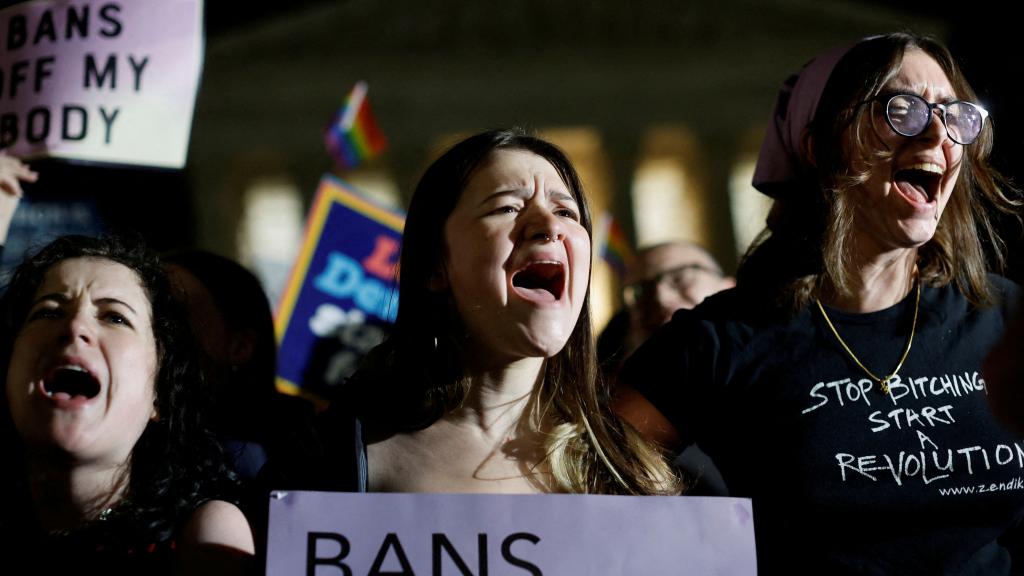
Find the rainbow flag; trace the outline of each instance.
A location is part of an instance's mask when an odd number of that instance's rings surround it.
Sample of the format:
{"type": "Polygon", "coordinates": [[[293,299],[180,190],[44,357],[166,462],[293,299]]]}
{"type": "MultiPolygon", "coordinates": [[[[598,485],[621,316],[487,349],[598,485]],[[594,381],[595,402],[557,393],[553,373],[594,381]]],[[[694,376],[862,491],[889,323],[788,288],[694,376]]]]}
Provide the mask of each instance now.
{"type": "Polygon", "coordinates": [[[604,212],[599,220],[600,242],[599,256],[617,273],[620,278],[624,278],[635,257],[631,244],[618,221],[610,213],[604,212]]]}
{"type": "Polygon", "coordinates": [[[344,104],[335,115],[324,136],[325,146],[338,165],[345,169],[351,169],[382,152],[387,146],[387,141],[379,128],[373,115],[367,95],[368,87],[366,81],[358,81],[348,95],[344,104]]]}

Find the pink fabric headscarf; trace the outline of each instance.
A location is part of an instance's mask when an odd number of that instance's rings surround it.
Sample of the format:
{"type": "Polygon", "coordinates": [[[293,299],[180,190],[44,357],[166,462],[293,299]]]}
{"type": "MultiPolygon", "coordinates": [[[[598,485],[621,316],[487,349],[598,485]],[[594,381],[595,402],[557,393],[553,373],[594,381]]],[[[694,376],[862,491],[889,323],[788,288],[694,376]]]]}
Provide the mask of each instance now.
{"type": "Polygon", "coordinates": [[[786,190],[805,184],[814,182],[813,168],[807,160],[807,151],[803,149],[802,135],[813,119],[821,96],[832,72],[839,60],[849,51],[852,45],[831,49],[819,55],[806,64],[798,73],[788,78],[777,95],[771,124],[768,128],[761,147],[752,182],[754,187],[765,194],[774,197],[784,195],[786,190]]]}

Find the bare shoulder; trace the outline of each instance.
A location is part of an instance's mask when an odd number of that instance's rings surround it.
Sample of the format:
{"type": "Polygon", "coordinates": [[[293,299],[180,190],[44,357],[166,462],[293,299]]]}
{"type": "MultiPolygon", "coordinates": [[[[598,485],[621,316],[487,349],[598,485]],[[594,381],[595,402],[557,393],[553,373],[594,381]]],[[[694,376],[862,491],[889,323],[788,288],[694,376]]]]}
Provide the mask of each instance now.
{"type": "Polygon", "coordinates": [[[210,500],[199,506],[192,514],[184,526],[179,539],[179,547],[180,569],[182,574],[244,574],[251,562],[255,547],[252,530],[246,518],[240,509],[233,504],[222,500],[210,500]]]}
{"type": "Polygon", "coordinates": [[[211,500],[204,503],[197,508],[186,523],[182,539],[192,539],[197,543],[208,543],[229,546],[252,553],[254,549],[252,531],[247,519],[239,508],[234,504],[221,500],[211,500]]]}

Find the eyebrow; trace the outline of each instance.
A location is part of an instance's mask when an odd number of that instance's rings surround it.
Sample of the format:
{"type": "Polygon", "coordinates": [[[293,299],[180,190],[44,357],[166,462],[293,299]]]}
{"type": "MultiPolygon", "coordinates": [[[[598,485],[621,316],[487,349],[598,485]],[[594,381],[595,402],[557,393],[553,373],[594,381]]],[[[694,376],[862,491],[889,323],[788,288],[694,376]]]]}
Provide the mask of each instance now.
{"type": "Polygon", "coordinates": [[[576,198],[569,193],[564,191],[555,191],[549,193],[549,197],[559,200],[568,201],[573,203],[578,204],[576,198]]]}
{"type": "MultiPolygon", "coordinates": [[[[524,198],[532,194],[532,189],[526,188],[516,188],[514,189],[505,189],[488,195],[480,204],[485,204],[497,198],[504,196],[513,196],[519,198],[524,198]]],[[[549,198],[552,199],[571,202],[578,205],[577,199],[568,192],[559,190],[547,192],[549,198]]]]}
{"type": "MultiPolygon", "coordinates": [[[[62,304],[69,303],[71,299],[65,294],[55,292],[43,295],[33,301],[30,305],[30,309],[42,302],[47,301],[53,301],[62,304]]],[[[94,300],[95,303],[102,304],[118,304],[123,306],[136,315],[139,313],[130,305],[126,302],[117,298],[111,297],[106,297],[94,300]]]]}
{"type": "MultiPolygon", "coordinates": [[[[912,94],[924,99],[923,90],[916,86],[912,86],[898,81],[894,81],[882,89],[881,94],[912,94]]],[[[959,97],[954,93],[943,91],[939,93],[940,98],[935,101],[941,103],[959,100],[959,97]]]]}
{"type": "Polygon", "coordinates": [[[109,297],[96,299],[94,302],[102,304],[118,304],[123,306],[134,314],[138,314],[136,310],[130,305],[126,302],[117,298],[109,297]]]}
{"type": "Polygon", "coordinates": [[[526,198],[532,191],[526,188],[521,188],[507,189],[503,188],[503,189],[488,195],[479,203],[482,205],[487,203],[497,198],[505,196],[513,196],[519,198],[526,198]]]}

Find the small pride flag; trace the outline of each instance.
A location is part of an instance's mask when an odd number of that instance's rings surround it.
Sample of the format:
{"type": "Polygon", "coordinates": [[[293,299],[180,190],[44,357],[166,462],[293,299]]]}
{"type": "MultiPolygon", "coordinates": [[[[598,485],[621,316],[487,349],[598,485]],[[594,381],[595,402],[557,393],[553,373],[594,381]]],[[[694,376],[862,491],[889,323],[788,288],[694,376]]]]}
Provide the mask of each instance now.
{"type": "Polygon", "coordinates": [[[345,169],[351,169],[363,162],[381,153],[387,147],[387,142],[377,124],[366,96],[368,88],[366,81],[358,81],[349,94],[343,106],[336,114],[324,135],[326,148],[339,166],[345,169]]]}
{"type": "Polygon", "coordinates": [[[609,212],[604,212],[599,220],[600,242],[599,256],[614,270],[620,278],[624,277],[634,258],[634,253],[624,231],[616,219],[609,212]]]}

